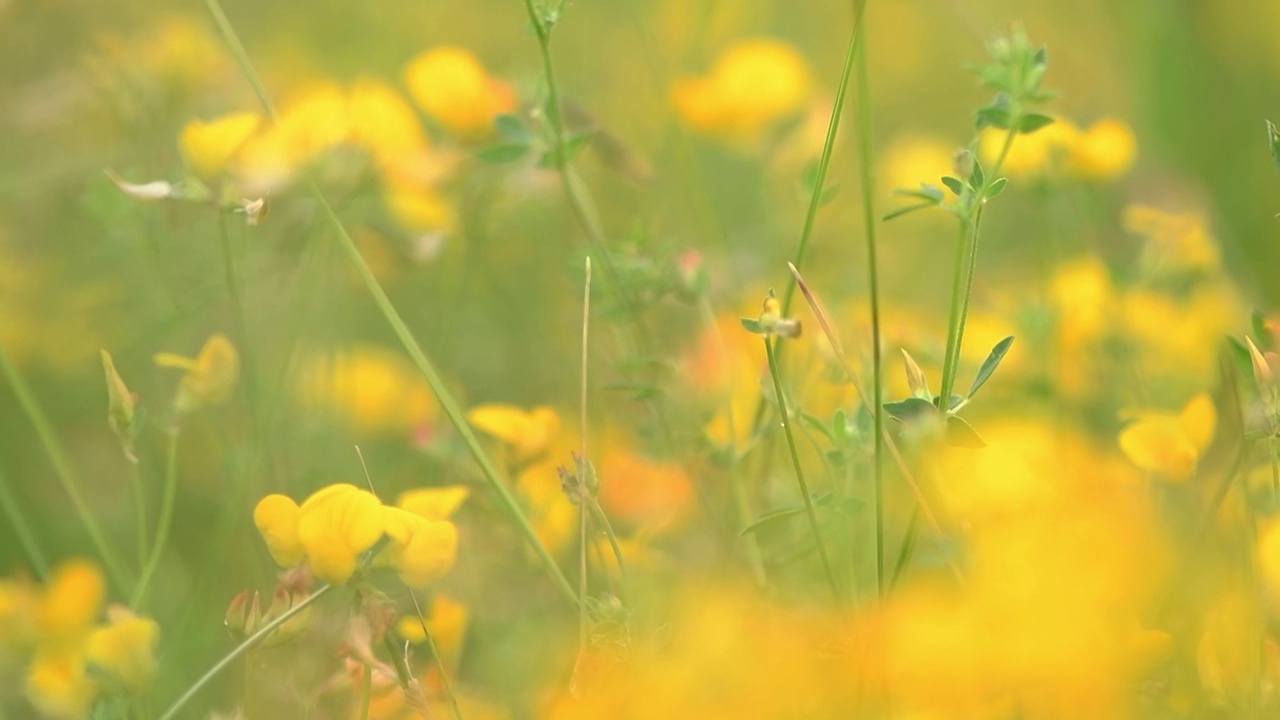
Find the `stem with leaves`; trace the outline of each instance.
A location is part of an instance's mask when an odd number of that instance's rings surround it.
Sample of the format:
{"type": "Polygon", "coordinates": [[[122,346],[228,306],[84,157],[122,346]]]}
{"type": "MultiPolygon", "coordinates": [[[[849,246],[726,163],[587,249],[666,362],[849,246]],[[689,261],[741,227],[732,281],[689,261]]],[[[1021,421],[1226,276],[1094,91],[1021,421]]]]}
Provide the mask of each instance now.
{"type": "Polygon", "coordinates": [[[154,541],[151,546],[150,555],[143,568],[141,576],[132,596],[130,607],[135,610],[141,609],[150,583],[165,548],[171,528],[177,488],[177,460],[180,431],[175,427],[169,430],[169,439],[167,451],[164,488],[161,509],[154,541]]]}

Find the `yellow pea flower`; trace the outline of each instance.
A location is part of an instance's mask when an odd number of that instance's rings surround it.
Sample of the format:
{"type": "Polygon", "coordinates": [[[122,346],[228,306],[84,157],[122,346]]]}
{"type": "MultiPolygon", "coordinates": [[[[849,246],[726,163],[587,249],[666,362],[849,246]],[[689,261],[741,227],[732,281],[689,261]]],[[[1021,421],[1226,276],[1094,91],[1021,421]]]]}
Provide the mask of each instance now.
{"type": "MultiPolygon", "coordinates": [[[[1079,141],[1081,132],[1077,126],[1063,118],[1057,118],[1053,123],[1033,133],[1017,135],[1011,145],[1001,169],[1002,173],[1014,177],[1040,176],[1052,173],[1061,168],[1062,164],[1079,141]]],[[[982,131],[979,140],[979,156],[985,168],[990,168],[997,160],[1007,139],[1007,130],[991,127],[982,131]]]]}
{"type": "Polygon", "coordinates": [[[257,130],[261,124],[261,116],[251,112],[238,112],[224,115],[209,121],[193,120],[184,127],[179,137],[179,146],[182,154],[191,170],[201,178],[210,178],[223,173],[232,158],[257,130]]]}
{"type": "Polygon", "coordinates": [[[1145,471],[1156,473],[1170,480],[1184,482],[1193,474],[1201,454],[1211,442],[1216,428],[1216,411],[1211,398],[1206,394],[1200,394],[1190,400],[1179,414],[1149,412],[1140,414],[1137,420],[1122,430],[1119,439],[1120,447],[1129,460],[1145,471]]]}
{"type": "Polygon", "coordinates": [[[1102,181],[1111,181],[1125,174],[1132,166],[1137,154],[1137,142],[1135,134],[1130,126],[1120,120],[1108,118],[1095,123],[1076,137],[1069,150],[1069,166],[1074,173],[1087,179],[1102,181]]]}
{"type": "Polygon", "coordinates": [[[305,552],[298,535],[298,525],[300,514],[300,507],[292,499],[279,494],[265,496],[257,505],[254,512],[254,523],[263,537],[274,560],[282,567],[292,567],[304,560],[305,552]]]}
{"type": "Polygon", "coordinates": [[[1125,208],[1123,222],[1126,231],[1146,237],[1148,242],[1145,252],[1147,262],[1162,269],[1196,271],[1216,269],[1221,264],[1220,251],[1216,241],[1209,232],[1205,218],[1197,212],[1175,213],[1144,205],[1136,204],[1125,208]]]}
{"type": "Polygon", "coordinates": [[[207,340],[198,356],[192,359],[169,353],[159,353],[154,358],[159,366],[183,369],[186,373],[180,383],[175,402],[175,408],[179,414],[186,414],[204,407],[224,403],[231,395],[239,376],[239,356],[231,342],[222,334],[215,334],[207,340]]]}
{"type": "Polygon", "coordinates": [[[362,345],[343,352],[334,357],[319,357],[307,363],[300,375],[299,391],[302,401],[313,410],[327,411],[344,419],[356,430],[369,433],[392,432],[406,433],[428,423],[435,417],[437,406],[433,392],[422,377],[403,355],[380,346],[362,345]]]}
{"type": "Polygon", "coordinates": [[[373,547],[384,534],[383,506],[372,493],[347,484],[335,484],[322,489],[311,496],[301,505],[298,520],[298,538],[305,551],[315,576],[323,581],[335,584],[345,584],[356,569],[359,555],[373,547]]]}
{"type": "Polygon", "coordinates": [[[52,648],[62,648],[74,646],[81,642],[96,621],[105,601],[107,588],[105,578],[101,569],[90,561],[79,559],[72,559],[61,563],[55,568],[46,582],[43,594],[40,598],[36,618],[39,638],[42,645],[52,648]]]}
{"type": "MultiPolygon", "coordinates": [[[[34,620],[37,608],[37,588],[30,579],[23,577],[0,579],[0,650],[21,650],[31,644],[35,638],[34,620]]],[[[4,654],[0,653],[0,663],[4,654]]]]}
{"type": "Polygon", "coordinates": [[[347,140],[350,126],[348,93],[336,83],[323,82],[309,85],[286,100],[281,107],[278,121],[263,132],[251,138],[240,148],[235,161],[235,173],[240,182],[257,194],[285,185],[299,169],[325,151],[347,140]]]}
{"type": "MultiPolygon", "coordinates": [[[[469,611],[466,605],[444,594],[437,594],[425,617],[425,623],[440,654],[445,657],[454,656],[460,649],[469,619],[469,611]]],[[[397,631],[400,636],[413,643],[424,642],[426,638],[422,629],[422,624],[416,615],[410,615],[400,619],[397,624],[397,631]]]]}
{"type": "Polygon", "coordinates": [[[406,511],[430,520],[448,520],[470,495],[470,488],[459,485],[437,488],[426,488],[408,491],[401,494],[397,500],[396,506],[406,511]]]}
{"type": "Polygon", "coordinates": [[[391,544],[379,554],[378,563],[396,568],[401,580],[409,587],[423,587],[448,572],[453,566],[456,559],[458,540],[457,528],[449,521],[430,520],[402,509],[393,507],[383,507],[385,532],[392,540],[391,544]]]}
{"type": "Polygon", "coordinates": [[[90,666],[123,687],[133,692],[139,692],[149,684],[156,668],[155,649],[159,639],[159,626],[153,620],[136,616],[124,608],[112,608],[110,624],[99,628],[89,635],[85,647],[85,658],[90,666]]]}
{"type": "Polygon", "coordinates": [[[61,720],[81,720],[87,717],[100,692],[100,687],[87,673],[84,655],[77,650],[39,653],[29,667],[27,672],[25,688],[27,699],[43,715],[61,720]]]}
{"type": "Polygon", "coordinates": [[[773,39],[757,38],[738,42],[722,52],[707,76],[682,78],[675,82],[671,91],[671,101],[678,116],[693,129],[734,141],[757,142],[768,128],[776,122],[799,111],[810,98],[812,85],[809,68],[803,57],[791,46],[773,39]]]}
{"type": "Polygon", "coordinates": [[[465,49],[454,47],[438,47],[418,55],[405,67],[404,80],[411,97],[430,116],[450,131],[465,138],[481,138],[492,132],[494,119],[500,114],[512,111],[517,106],[514,91],[505,83],[490,77],[478,59],[465,49]]]}
{"type": "Polygon", "coordinates": [[[406,229],[413,232],[446,231],[452,228],[456,223],[455,213],[452,207],[436,188],[410,183],[393,182],[386,187],[383,201],[391,215],[406,229]]]}
{"type": "Polygon", "coordinates": [[[367,148],[380,165],[394,163],[398,158],[426,151],[428,144],[426,136],[413,109],[393,87],[379,80],[368,77],[357,79],[351,88],[349,100],[349,125],[350,140],[367,148]]]}
{"type": "Polygon", "coordinates": [[[544,406],[528,411],[509,405],[492,404],[474,407],[468,414],[468,420],[474,427],[503,441],[510,447],[515,462],[524,463],[543,455],[555,439],[561,428],[561,419],[554,409],[544,406]]]}

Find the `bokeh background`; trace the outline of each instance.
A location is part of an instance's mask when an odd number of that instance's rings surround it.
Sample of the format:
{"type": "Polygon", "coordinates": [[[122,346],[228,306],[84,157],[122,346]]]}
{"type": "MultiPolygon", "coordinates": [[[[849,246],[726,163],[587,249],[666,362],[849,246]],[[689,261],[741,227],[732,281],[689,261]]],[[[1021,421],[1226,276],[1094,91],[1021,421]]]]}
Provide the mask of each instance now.
{"type": "MultiPolygon", "coordinates": [[[[457,671],[465,688],[520,717],[529,716],[572,663],[577,623],[539,573],[336,244],[317,207],[295,182],[269,189],[270,212],[257,227],[226,215],[243,310],[230,300],[218,220],[207,205],[140,202],[119,190],[104,170],[136,183],[184,177],[180,134],[191,121],[261,109],[201,3],[0,0],[0,345],[37,399],[107,537],[127,548],[135,530],[131,470],[110,430],[99,349],[106,349],[148,413],[137,449],[152,513],[160,500],[167,409],[180,375],[152,363],[158,351],[194,355],[211,334],[226,333],[241,350],[243,377],[231,401],[184,419],[174,533],[159,566],[148,611],[162,626],[161,664],[146,707],[161,708],[233,644],[222,620],[230,599],[243,588],[270,588],[277,571],[250,520],[255,501],[270,491],[301,497],[328,482],[364,482],[357,444],[379,493],[460,483],[475,489],[461,518],[461,556],[444,586],[467,604],[472,618],[457,671]],[[350,380],[306,385],[316,365],[340,372],[365,362],[350,380]]],[[[1194,1],[872,0],[868,27],[878,212],[900,205],[892,188],[935,179],[973,136],[973,109],[988,99],[966,67],[985,61],[987,40],[1018,21],[1050,54],[1051,112],[1083,128],[1108,118],[1132,128],[1135,159],[1107,178],[1018,176],[987,217],[965,371],[967,378],[996,339],[1012,333],[1029,349],[989,386],[993,401],[973,422],[1026,412],[1069,417],[1112,448],[1126,407],[1181,408],[1194,391],[1219,392],[1216,343],[1280,301],[1280,176],[1267,152],[1264,118],[1280,119],[1280,4],[1266,0],[1194,1]],[[1172,346],[1202,350],[1184,375],[1113,369],[1067,387],[1074,356],[1056,354],[1037,304],[1055,303],[1058,271],[1080,257],[1100,258],[1119,277],[1137,275],[1147,236],[1126,213],[1135,205],[1194,220],[1220,254],[1210,282],[1232,288],[1189,328],[1170,324],[1182,310],[1126,315],[1172,346]]],[[[691,507],[708,462],[702,436],[706,416],[687,398],[706,339],[702,306],[669,289],[690,268],[706,274],[708,307],[728,336],[740,315],[754,315],[768,287],[784,287],[808,200],[801,178],[820,148],[854,13],[849,3],[752,0],[582,0],[567,5],[552,38],[556,69],[572,126],[596,132],[575,163],[638,286],[667,288],[644,310],[654,357],[631,348],[610,278],[600,278],[591,407],[593,447],[644,463],[639,478],[678,473],[669,500],[691,507]],[[748,141],[705,131],[681,112],[673,88],[710,70],[725,47],[759,36],[793,47],[812,75],[800,108],[748,141]]],[[[314,171],[390,296],[464,405],[555,406],[567,428],[576,424],[583,240],[552,171],[532,162],[490,163],[476,157],[496,136],[450,132],[415,106],[443,175],[421,213],[395,204],[360,149],[338,148],[314,171]]],[[[465,48],[508,90],[514,113],[535,110],[544,88],[537,43],[520,2],[228,2],[225,10],[278,106],[323,83],[345,88],[374,79],[412,101],[405,69],[419,54],[441,46],[465,48]]],[[[921,213],[880,226],[890,350],[906,346],[935,374],[945,337],[954,226],[940,214],[921,213]]],[[[852,111],[835,152],[829,183],[841,188],[820,213],[805,269],[861,357],[867,280],[852,111]]],[[[11,381],[0,382],[0,478],[49,560],[93,554],[11,381]]],[[[741,566],[720,562],[713,531],[689,522],[656,545],[679,561],[673,577],[742,577],[741,566]]],[[[205,692],[191,718],[236,705],[238,677],[228,675],[205,692]]],[[[8,519],[0,525],[0,572],[18,574],[29,562],[8,519]]],[[[18,691],[0,691],[0,710],[18,718],[29,712],[18,691]]],[[[633,536],[647,525],[639,511],[621,524],[633,536]]],[[[889,394],[905,392],[894,355],[889,394]]],[[[815,415],[851,400],[811,401],[815,415]]],[[[760,490],[760,507],[775,505],[780,491],[760,490]]],[[[1226,465],[1228,439],[1207,455],[1226,465]]],[[[790,483],[778,444],[778,484],[790,483]]]]}

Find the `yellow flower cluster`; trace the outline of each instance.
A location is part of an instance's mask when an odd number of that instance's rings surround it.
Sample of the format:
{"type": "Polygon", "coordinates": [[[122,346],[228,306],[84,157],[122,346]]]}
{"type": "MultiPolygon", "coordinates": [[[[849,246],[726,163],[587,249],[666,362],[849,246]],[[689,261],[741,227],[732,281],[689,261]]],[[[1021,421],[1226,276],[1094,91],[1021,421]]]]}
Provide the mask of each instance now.
{"type": "Polygon", "coordinates": [[[467,496],[465,488],[426,489],[405,493],[394,506],[384,505],[373,493],[348,484],[334,484],[315,492],[300,505],[286,495],[274,494],[264,497],[255,508],[254,520],[274,559],[283,567],[293,567],[306,560],[317,579],[334,584],[346,584],[356,572],[362,555],[386,538],[386,542],[373,559],[373,565],[395,568],[403,582],[411,587],[422,587],[448,572],[455,562],[458,542],[457,527],[448,519],[467,496]]]}
{"type": "Polygon", "coordinates": [[[725,49],[717,59],[706,76],[680,78],[671,87],[671,102],[679,118],[694,130],[730,141],[745,143],[757,142],[780,121],[801,111],[812,97],[812,82],[807,62],[793,47],[773,39],[759,38],[741,41],[725,49]]]}
{"type": "Polygon", "coordinates": [[[311,411],[328,413],[343,420],[356,430],[366,434],[428,432],[437,412],[435,396],[422,376],[402,354],[374,345],[359,345],[330,357],[316,357],[305,363],[300,373],[298,392],[302,403],[311,411]]]}
{"type": "MultiPolygon", "coordinates": [[[[1046,127],[1028,135],[1018,135],[1009,148],[1002,170],[1010,176],[1019,177],[1059,174],[1100,182],[1113,181],[1124,175],[1132,166],[1137,156],[1137,141],[1133,129],[1122,121],[1110,118],[1100,120],[1087,128],[1081,128],[1065,118],[1059,118],[1046,127]]],[[[981,134],[980,151],[982,162],[989,167],[999,157],[1007,135],[1005,130],[990,128],[981,134]]]]}
{"type": "Polygon", "coordinates": [[[0,579],[0,660],[9,655],[26,663],[25,689],[28,700],[44,716],[69,720],[86,718],[98,700],[110,694],[138,693],[147,686],[155,670],[155,649],[160,636],[156,622],[135,615],[119,605],[107,609],[107,623],[100,623],[107,592],[106,582],[101,569],[88,561],[76,559],[63,562],[53,570],[43,587],[23,578],[0,579]]]}
{"type": "Polygon", "coordinates": [[[180,382],[175,400],[175,408],[179,414],[186,414],[204,407],[225,403],[230,397],[238,380],[240,371],[239,356],[233,344],[224,335],[216,334],[207,340],[198,356],[193,359],[170,353],[158,353],[154,359],[159,366],[180,369],[186,371],[180,382]]]}

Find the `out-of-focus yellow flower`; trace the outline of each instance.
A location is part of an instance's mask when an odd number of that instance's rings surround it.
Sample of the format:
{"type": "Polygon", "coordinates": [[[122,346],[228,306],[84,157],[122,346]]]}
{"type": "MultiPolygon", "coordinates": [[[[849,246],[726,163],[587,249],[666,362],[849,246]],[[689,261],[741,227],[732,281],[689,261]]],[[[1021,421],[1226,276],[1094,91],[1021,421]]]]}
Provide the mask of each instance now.
{"type": "Polygon", "coordinates": [[[1196,664],[1201,683],[1217,703],[1238,702],[1248,697],[1257,683],[1261,683],[1264,690],[1275,680],[1275,668],[1264,668],[1266,658],[1260,646],[1267,636],[1263,610],[1253,592],[1240,588],[1230,588],[1208,611],[1196,650],[1196,664]],[[1264,675],[1268,669],[1272,670],[1270,680],[1264,675]]]}
{"type": "Polygon", "coordinates": [[[941,188],[941,177],[954,174],[953,163],[956,147],[938,139],[919,136],[899,136],[894,139],[881,155],[878,175],[883,191],[887,193],[897,189],[918,189],[922,183],[941,188]]]}
{"type": "Polygon", "coordinates": [[[261,125],[261,116],[251,112],[239,112],[221,116],[210,121],[193,120],[184,127],[179,138],[180,149],[190,168],[195,174],[205,178],[217,176],[227,167],[231,159],[261,125]]]}
{"type": "MultiPolygon", "coordinates": [[[[18,651],[24,649],[34,641],[36,631],[35,622],[37,606],[37,588],[31,580],[25,577],[0,578],[0,650],[18,651]]],[[[4,652],[0,652],[0,664],[3,663],[4,652]]]]}
{"type": "Polygon", "coordinates": [[[1119,444],[1125,455],[1142,470],[1158,474],[1167,479],[1180,482],[1186,481],[1194,472],[1200,456],[1213,439],[1217,418],[1212,399],[1205,393],[1191,399],[1179,414],[1149,412],[1140,414],[1135,421],[1124,429],[1119,436],[1119,444]]]}
{"type": "Polygon", "coordinates": [[[1069,165],[1074,174],[1090,180],[1107,181],[1115,180],[1126,173],[1132,166],[1137,154],[1137,138],[1131,127],[1122,121],[1110,118],[1100,120],[1078,135],[1070,148],[1069,165]]]}
{"type": "Polygon", "coordinates": [[[517,104],[514,92],[506,83],[491,77],[477,58],[465,49],[445,46],[426,51],[414,58],[406,67],[404,73],[405,84],[412,98],[424,111],[448,130],[464,138],[481,138],[492,132],[494,119],[499,115],[513,110],[517,104]]]}
{"type": "Polygon", "coordinates": [[[424,232],[449,230],[456,224],[454,209],[434,187],[392,182],[385,190],[384,201],[390,214],[406,229],[412,232],[424,232]]]}
{"type": "Polygon", "coordinates": [[[1137,204],[1126,207],[1124,215],[1124,226],[1127,231],[1147,238],[1149,243],[1146,249],[1146,261],[1157,270],[1190,271],[1210,270],[1220,267],[1220,251],[1214,238],[1209,234],[1204,217],[1197,213],[1171,213],[1149,206],[1137,204]]]}
{"type": "Polygon", "coordinates": [[[207,24],[193,20],[190,15],[174,15],[158,23],[142,38],[133,40],[130,46],[141,49],[143,64],[166,79],[181,85],[194,85],[208,79],[225,61],[226,56],[223,47],[207,30],[207,24]]]}
{"type": "Polygon", "coordinates": [[[468,422],[478,429],[500,439],[510,448],[513,461],[518,464],[531,461],[546,453],[551,443],[560,431],[561,421],[558,413],[550,407],[537,407],[528,412],[513,406],[493,404],[474,407],[467,415],[468,422]]]}
{"type": "Polygon", "coordinates": [[[27,698],[36,709],[44,715],[62,720],[82,720],[87,717],[100,692],[100,687],[87,673],[84,655],[78,649],[39,653],[27,671],[25,691],[27,698]]]}
{"type": "MultiPolygon", "coordinates": [[[[1080,131],[1072,122],[1058,117],[1053,123],[1030,134],[1020,134],[1014,139],[1006,156],[1001,172],[1013,177],[1022,177],[1048,174],[1059,168],[1080,136],[1080,131]]],[[[1006,140],[1008,131],[990,127],[983,130],[980,136],[979,156],[985,168],[991,168],[998,158],[1006,140]]]]}
{"type": "Polygon", "coordinates": [[[302,401],[312,409],[327,411],[349,422],[354,429],[371,434],[386,432],[407,433],[429,423],[435,417],[437,406],[433,392],[419,373],[401,354],[374,345],[361,345],[330,358],[320,357],[308,363],[301,373],[299,388],[302,401]]]}
{"type": "Polygon", "coordinates": [[[413,589],[423,587],[447,573],[455,563],[458,544],[457,528],[453,523],[441,520],[431,520],[397,507],[383,507],[384,529],[392,542],[378,556],[379,564],[396,568],[402,582],[413,589]]]}
{"type": "Polygon", "coordinates": [[[282,105],[277,122],[245,143],[238,154],[235,174],[251,192],[263,193],[279,187],[289,181],[300,168],[326,150],[340,144],[348,138],[350,124],[348,94],[339,86],[332,83],[321,83],[304,88],[282,105]]]}
{"type": "Polygon", "coordinates": [[[723,50],[707,76],[679,78],[671,89],[671,100],[676,112],[684,122],[695,130],[730,140],[748,143],[758,141],[775,122],[799,111],[811,98],[812,82],[806,60],[792,47],[774,39],[758,38],[739,42],[723,50]]]}
{"type": "Polygon", "coordinates": [[[658,462],[643,457],[621,445],[609,448],[603,455],[598,472],[601,479],[599,500],[609,516],[628,523],[655,526],[664,526],[676,520],[688,511],[694,496],[693,485],[682,467],[678,464],[658,462]]]}
{"type": "Polygon", "coordinates": [[[1093,389],[1100,378],[1094,345],[1102,340],[1117,322],[1118,303],[1109,270],[1101,260],[1091,255],[1065,262],[1055,270],[1049,284],[1048,301],[1056,316],[1056,355],[1052,374],[1064,396],[1077,397],[1093,389]]]}
{"type": "Polygon", "coordinates": [[[79,645],[100,614],[106,597],[107,585],[101,569],[92,562],[81,559],[73,559],[62,562],[55,568],[46,582],[44,591],[38,603],[37,626],[41,644],[50,647],[63,647],[79,645]]]}
{"type": "MultiPolygon", "coordinates": [[[[1275,597],[1280,597],[1280,522],[1272,521],[1266,525],[1259,535],[1257,547],[1257,558],[1261,577],[1267,590],[1275,597]]],[[[1271,478],[1269,470],[1265,474],[1266,485],[1270,485],[1271,478]]]]}
{"type": "Polygon", "coordinates": [[[437,488],[425,488],[403,492],[397,500],[396,506],[404,510],[430,520],[448,520],[470,495],[470,489],[464,486],[456,485],[437,488]]]}
{"type": "Polygon", "coordinates": [[[255,508],[255,521],[274,558],[284,566],[295,564],[305,555],[316,578],[334,584],[345,584],[354,572],[360,555],[374,546],[384,533],[385,522],[382,503],[371,493],[348,484],[333,484],[311,495],[295,512],[288,497],[269,494],[255,508]]]}
{"type": "MultiPolygon", "coordinates": [[[[456,657],[460,650],[470,616],[467,606],[445,594],[437,594],[425,619],[427,628],[431,635],[440,654],[445,657],[456,657]]],[[[422,624],[416,616],[408,616],[398,620],[397,631],[402,637],[414,643],[424,642],[426,638],[422,630],[422,624]]]]}
{"type": "Polygon", "coordinates": [[[366,77],[356,80],[351,89],[349,103],[349,132],[351,141],[367,148],[381,167],[392,166],[404,159],[428,152],[428,142],[414,111],[395,89],[380,80],[366,77]]]}
{"type": "Polygon", "coordinates": [[[1156,387],[1163,389],[1164,398],[1186,395],[1213,382],[1217,370],[1218,344],[1224,335],[1239,335],[1240,329],[1238,319],[1246,315],[1232,286],[1224,281],[1198,284],[1182,298],[1145,289],[1131,291],[1122,297],[1118,309],[1119,331],[1132,350],[1131,361],[1141,376],[1156,387]]]}
{"type": "Polygon", "coordinates": [[[94,631],[86,640],[85,657],[89,665],[115,683],[133,692],[139,692],[149,684],[156,668],[155,651],[159,638],[159,626],[152,620],[136,616],[124,608],[113,608],[109,624],[94,631]]]}
{"type": "Polygon", "coordinates": [[[154,358],[159,366],[178,368],[186,371],[180,383],[175,401],[175,408],[182,415],[204,407],[222,404],[229,399],[239,377],[239,356],[231,341],[221,334],[215,334],[207,340],[198,356],[193,359],[169,353],[159,353],[154,358]]]}

